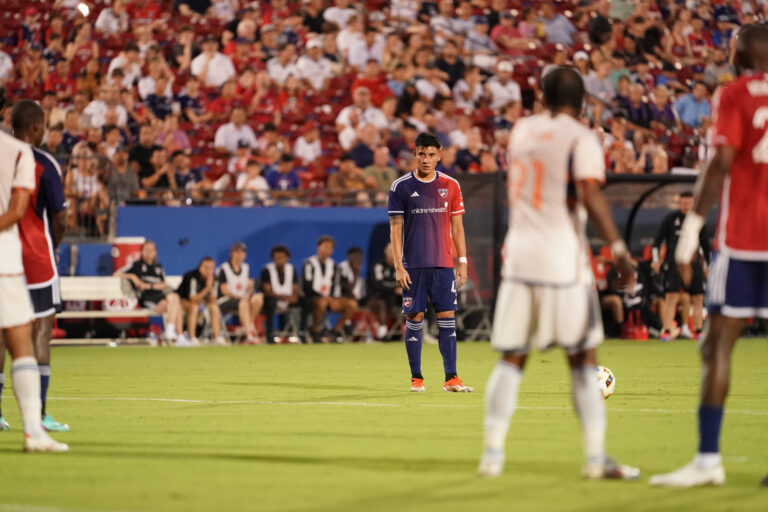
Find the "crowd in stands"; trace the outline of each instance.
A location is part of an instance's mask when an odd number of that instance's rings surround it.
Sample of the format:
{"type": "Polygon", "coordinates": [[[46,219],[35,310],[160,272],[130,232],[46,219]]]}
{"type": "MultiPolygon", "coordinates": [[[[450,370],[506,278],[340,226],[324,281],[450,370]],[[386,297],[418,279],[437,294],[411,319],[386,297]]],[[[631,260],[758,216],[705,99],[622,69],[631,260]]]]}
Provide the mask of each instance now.
{"type": "Polygon", "coordinates": [[[204,256],[197,267],[185,273],[177,290],[169,287],[153,241],[143,243],[139,258],[114,274],[130,281],[137,294],[140,305],[164,315],[165,332],[162,339],[177,346],[195,346],[205,342],[224,345],[234,341],[252,344],[293,342],[318,343],[399,339],[401,334],[398,323],[402,292],[396,282],[392,250],[387,246],[382,257],[372,265],[366,279],[363,267],[363,249],[351,246],[346,252],[346,259],[338,263],[333,258],[336,240],[326,235],[318,238],[316,254],[306,259],[299,270],[290,263],[291,250],[283,245],[275,245],[270,252],[271,259],[258,274],[253,274],[246,262],[247,246],[240,241],[232,245],[228,259],[218,265],[212,257],[204,256]],[[334,318],[326,315],[335,312],[334,318]]]}
{"type": "Polygon", "coordinates": [[[413,168],[412,142],[420,131],[434,131],[446,147],[439,171],[451,174],[504,172],[509,131],[520,117],[541,111],[540,78],[555,65],[575,65],[582,73],[589,96],[583,119],[603,141],[610,173],[664,174],[674,167],[694,168],[703,157],[710,117],[710,97],[716,85],[733,79],[729,43],[737,26],[766,18],[768,3],[761,0],[596,0],[457,0],[423,1],[275,0],[245,3],[234,0],[95,0],[86,15],[77,0],[38,1],[1,0],[0,81],[11,98],[1,116],[7,126],[13,99],[31,97],[40,100],[49,119],[45,147],[63,163],[67,193],[73,201],[72,224],[88,219],[93,233],[104,234],[109,205],[142,200],[174,205],[213,202],[217,204],[338,204],[367,206],[384,203],[391,179],[413,168]],[[325,188],[320,200],[311,193],[325,188]]]}

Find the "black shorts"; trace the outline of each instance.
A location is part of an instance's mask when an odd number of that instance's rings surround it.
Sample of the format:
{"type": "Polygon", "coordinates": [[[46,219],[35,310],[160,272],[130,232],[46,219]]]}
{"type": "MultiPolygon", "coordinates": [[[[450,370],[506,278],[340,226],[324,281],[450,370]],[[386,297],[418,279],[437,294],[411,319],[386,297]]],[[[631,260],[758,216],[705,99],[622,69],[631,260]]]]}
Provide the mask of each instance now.
{"type": "Polygon", "coordinates": [[[61,312],[62,310],[61,298],[58,279],[56,279],[50,284],[44,287],[32,288],[36,285],[28,285],[28,289],[34,312],[34,319],[43,318],[61,312]]]}
{"type": "Polygon", "coordinates": [[[664,262],[664,287],[665,293],[677,293],[684,292],[693,295],[699,295],[705,293],[705,281],[703,273],[703,265],[699,262],[692,264],[692,276],[690,285],[686,287],[683,283],[676,264],[672,262],[664,262]]]}
{"type": "Polygon", "coordinates": [[[142,308],[152,309],[165,299],[166,293],[165,291],[155,290],[149,290],[141,294],[139,298],[139,303],[142,308]]]}
{"type": "Polygon", "coordinates": [[[223,297],[218,299],[217,303],[220,309],[222,315],[233,313],[237,313],[239,310],[239,304],[241,299],[239,299],[228,297],[223,297]]]}

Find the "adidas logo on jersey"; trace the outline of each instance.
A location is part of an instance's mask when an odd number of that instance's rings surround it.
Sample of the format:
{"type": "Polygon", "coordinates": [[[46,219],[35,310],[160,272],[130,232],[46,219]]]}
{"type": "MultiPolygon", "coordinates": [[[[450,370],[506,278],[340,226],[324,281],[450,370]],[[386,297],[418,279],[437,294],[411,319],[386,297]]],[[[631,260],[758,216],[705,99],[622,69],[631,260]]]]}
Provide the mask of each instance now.
{"type": "Polygon", "coordinates": [[[417,191],[414,191],[411,195],[410,197],[419,197],[419,195],[417,191]]]}

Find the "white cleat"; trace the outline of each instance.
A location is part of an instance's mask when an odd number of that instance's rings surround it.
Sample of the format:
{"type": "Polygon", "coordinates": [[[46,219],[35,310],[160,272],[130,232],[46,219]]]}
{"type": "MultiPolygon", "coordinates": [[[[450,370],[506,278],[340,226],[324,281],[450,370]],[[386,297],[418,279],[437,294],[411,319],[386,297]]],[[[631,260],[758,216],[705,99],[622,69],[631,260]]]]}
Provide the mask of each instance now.
{"type": "Polygon", "coordinates": [[[176,339],[174,345],[176,347],[192,347],[197,346],[188,338],[186,334],[180,334],[176,339]]]}
{"type": "Polygon", "coordinates": [[[652,476],[649,481],[650,485],[655,486],[685,488],[699,486],[720,486],[724,484],[726,480],[724,468],[721,463],[709,468],[705,468],[694,461],[676,471],[670,473],[657,475],[652,476]]]}
{"type": "Polygon", "coordinates": [[[69,447],[67,444],[58,442],[53,439],[45,433],[41,435],[33,436],[29,434],[25,434],[24,447],[24,451],[30,453],[40,452],[49,453],[60,453],[69,451],[69,447]]]}
{"type": "Polygon", "coordinates": [[[610,458],[606,458],[604,462],[600,463],[596,462],[587,462],[582,471],[583,477],[590,480],[607,479],[632,480],[639,478],[640,474],[640,470],[634,467],[621,464],[610,458]]]}
{"type": "Polygon", "coordinates": [[[503,470],[505,461],[505,454],[501,451],[490,449],[486,449],[481,458],[478,469],[479,476],[486,478],[495,478],[500,476],[503,470]]]}

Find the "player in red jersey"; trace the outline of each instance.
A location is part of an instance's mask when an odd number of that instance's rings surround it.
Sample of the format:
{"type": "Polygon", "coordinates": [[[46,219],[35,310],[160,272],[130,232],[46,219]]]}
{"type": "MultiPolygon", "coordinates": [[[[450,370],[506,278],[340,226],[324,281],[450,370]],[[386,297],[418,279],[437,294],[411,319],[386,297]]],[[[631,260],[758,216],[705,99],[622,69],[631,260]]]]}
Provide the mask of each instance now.
{"type": "MultiPolygon", "coordinates": [[[[46,400],[50,377],[50,341],[55,314],[61,310],[59,281],[54,252],[64,233],[66,208],[59,164],[52,156],[36,147],[40,145],[45,131],[45,114],[39,104],[31,100],[21,100],[15,104],[12,113],[12,125],[16,138],[31,145],[35,161],[35,188],[32,192],[27,209],[19,224],[19,234],[22,245],[22,255],[27,286],[34,310],[34,322],[32,330],[33,345],[41,380],[42,422],[44,428],[49,431],[69,431],[68,425],[59,423],[46,413],[46,400]]],[[[0,354],[0,369],[2,363],[0,354]]]]}
{"type": "Polygon", "coordinates": [[[691,260],[699,245],[698,235],[705,222],[705,215],[719,198],[720,209],[715,244],[715,254],[709,276],[708,289],[709,328],[701,346],[703,371],[699,412],[699,448],[693,462],[674,472],[651,477],[651,485],[686,487],[705,485],[721,485],[726,481],[719,448],[719,439],[724,402],[728,392],[731,354],[734,345],[750,317],[768,318],[768,178],[768,26],[748,25],[741,29],[735,42],[734,65],[741,76],[716,92],[713,103],[715,156],[699,179],[693,208],[683,223],[675,255],[683,280],[689,283],[691,275],[691,260]]]}
{"type": "Polygon", "coordinates": [[[471,392],[472,388],[463,384],[456,371],[456,345],[455,314],[457,307],[456,289],[465,283],[467,276],[466,247],[462,219],[465,209],[458,181],[435,170],[441,156],[441,147],[438,137],[423,132],[415,140],[415,155],[418,161],[417,169],[394,181],[390,188],[388,206],[391,231],[391,242],[398,285],[402,288],[403,312],[406,316],[405,343],[411,371],[411,391],[421,392],[425,391],[421,365],[421,349],[424,312],[429,301],[435,309],[439,331],[439,346],[443,359],[445,375],[443,390],[453,392],[471,392]],[[459,268],[454,272],[454,256],[458,256],[459,268]]]}

